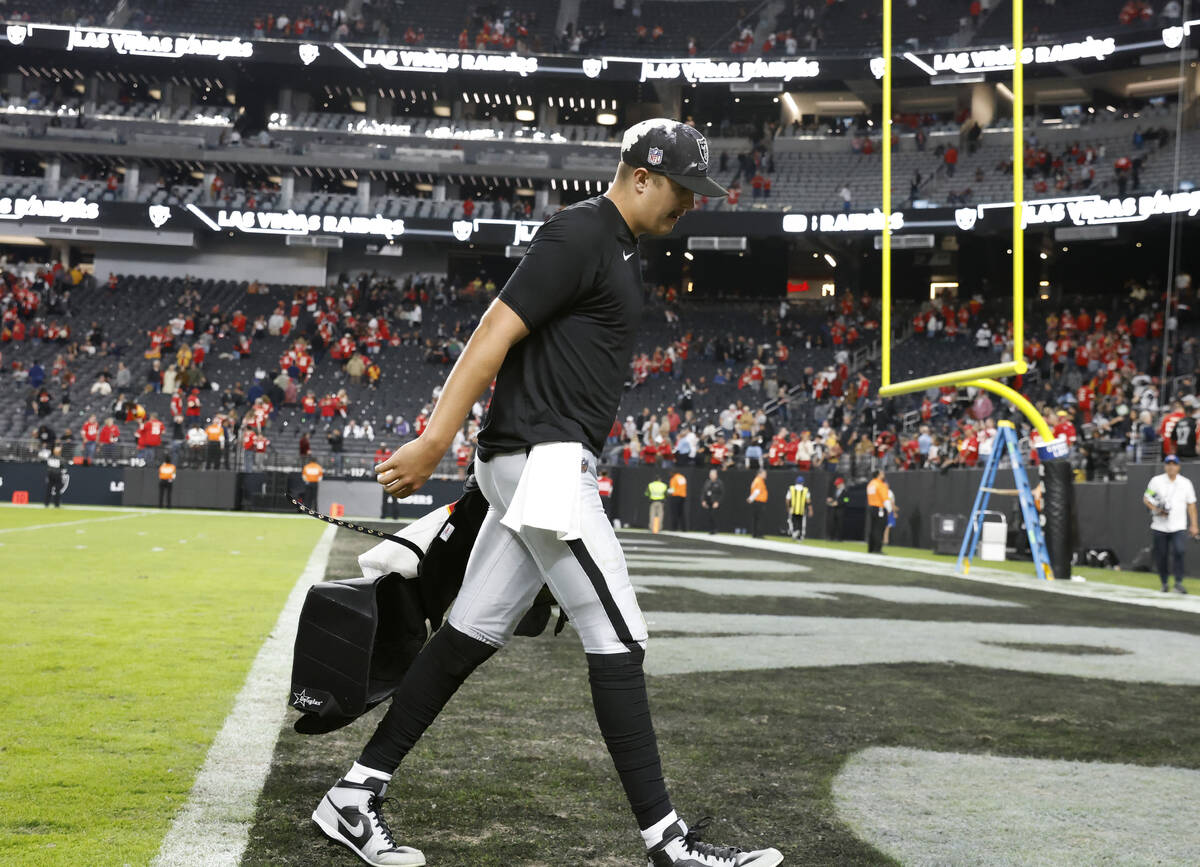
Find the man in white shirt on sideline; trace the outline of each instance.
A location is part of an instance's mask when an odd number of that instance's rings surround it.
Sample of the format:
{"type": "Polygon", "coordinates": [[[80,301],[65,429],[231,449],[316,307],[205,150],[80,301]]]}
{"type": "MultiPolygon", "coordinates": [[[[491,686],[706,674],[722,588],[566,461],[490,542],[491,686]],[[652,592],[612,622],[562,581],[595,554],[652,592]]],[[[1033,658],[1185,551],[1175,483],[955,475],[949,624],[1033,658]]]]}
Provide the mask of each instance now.
{"type": "Polygon", "coordinates": [[[1160,576],[1162,592],[1169,592],[1168,572],[1173,572],[1175,577],[1175,592],[1186,593],[1183,584],[1184,572],[1185,532],[1193,538],[1200,537],[1200,527],[1197,520],[1196,493],[1191,481],[1180,474],[1180,464],[1177,455],[1168,455],[1164,460],[1164,472],[1151,478],[1142,501],[1151,513],[1151,526],[1154,558],[1160,576]]]}

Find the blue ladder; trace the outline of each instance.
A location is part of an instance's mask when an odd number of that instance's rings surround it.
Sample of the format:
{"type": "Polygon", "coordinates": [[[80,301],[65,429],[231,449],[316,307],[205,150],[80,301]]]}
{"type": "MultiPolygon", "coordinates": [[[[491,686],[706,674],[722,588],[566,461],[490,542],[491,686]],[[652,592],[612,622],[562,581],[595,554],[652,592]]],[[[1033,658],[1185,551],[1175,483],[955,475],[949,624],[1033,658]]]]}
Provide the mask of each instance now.
{"type": "Polygon", "coordinates": [[[983,526],[983,514],[987,509],[990,496],[993,492],[996,473],[1004,456],[1008,456],[1016,485],[1016,489],[1037,576],[1051,581],[1054,577],[1049,564],[1048,552],[1034,497],[1018,446],[1017,431],[1010,421],[999,421],[997,425],[997,437],[987,461],[957,560],[957,567],[962,574],[967,574],[980,542],[983,526]]]}

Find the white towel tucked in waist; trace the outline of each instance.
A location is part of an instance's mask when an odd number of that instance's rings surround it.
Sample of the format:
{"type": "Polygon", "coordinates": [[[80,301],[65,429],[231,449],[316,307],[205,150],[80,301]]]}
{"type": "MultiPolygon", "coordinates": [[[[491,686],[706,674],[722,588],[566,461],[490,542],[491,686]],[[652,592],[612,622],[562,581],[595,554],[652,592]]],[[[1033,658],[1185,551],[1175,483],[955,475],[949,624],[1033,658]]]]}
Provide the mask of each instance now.
{"type": "Polygon", "coordinates": [[[581,538],[581,517],[580,492],[583,445],[577,442],[540,443],[530,449],[519,483],[501,523],[518,533],[524,526],[553,531],[560,540],[568,541],[581,538]]]}

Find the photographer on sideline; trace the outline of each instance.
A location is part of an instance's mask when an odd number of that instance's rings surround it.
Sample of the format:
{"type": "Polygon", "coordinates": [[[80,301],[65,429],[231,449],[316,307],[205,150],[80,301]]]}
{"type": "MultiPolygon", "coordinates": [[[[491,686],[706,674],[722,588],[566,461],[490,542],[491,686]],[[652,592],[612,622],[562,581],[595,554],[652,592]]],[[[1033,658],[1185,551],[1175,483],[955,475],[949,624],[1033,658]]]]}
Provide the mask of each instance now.
{"type": "Polygon", "coordinates": [[[1175,592],[1186,593],[1183,585],[1184,571],[1185,531],[1193,538],[1200,537],[1200,526],[1197,521],[1196,493],[1190,480],[1180,475],[1179,457],[1168,454],[1164,459],[1164,472],[1151,478],[1143,498],[1144,503],[1151,513],[1151,526],[1154,556],[1164,593],[1169,591],[1168,571],[1173,571],[1175,578],[1175,592]]]}

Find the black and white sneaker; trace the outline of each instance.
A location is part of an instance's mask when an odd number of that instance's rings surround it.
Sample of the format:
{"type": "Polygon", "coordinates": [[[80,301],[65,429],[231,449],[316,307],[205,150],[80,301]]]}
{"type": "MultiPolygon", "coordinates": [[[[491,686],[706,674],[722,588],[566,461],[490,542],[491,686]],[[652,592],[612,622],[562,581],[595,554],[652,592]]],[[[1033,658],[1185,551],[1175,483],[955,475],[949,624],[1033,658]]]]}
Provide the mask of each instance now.
{"type": "Polygon", "coordinates": [[[312,815],[312,819],[328,837],[346,846],[368,864],[374,867],[420,867],[427,863],[423,853],[414,848],[396,845],[391,831],[380,811],[386,790],[387,782],[377,779],[369,779],[363,783],[352,783],[343,779],[338,781],[327,793],[312,815]]]}
{"type": "Polygon", "coordinates": [[[703,842],[700,838],[712,821],[712,817],[705,817],[686,833],[682,822],[675,823],[665,831],[661,841],[648,852],[648,867],[775,867],[782,862],[783,856],[778,850],[771,848],[747,852],[735,847],[719,846],[703,842]]]}

